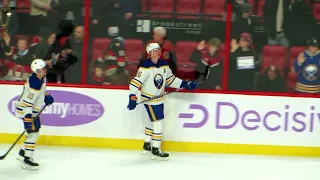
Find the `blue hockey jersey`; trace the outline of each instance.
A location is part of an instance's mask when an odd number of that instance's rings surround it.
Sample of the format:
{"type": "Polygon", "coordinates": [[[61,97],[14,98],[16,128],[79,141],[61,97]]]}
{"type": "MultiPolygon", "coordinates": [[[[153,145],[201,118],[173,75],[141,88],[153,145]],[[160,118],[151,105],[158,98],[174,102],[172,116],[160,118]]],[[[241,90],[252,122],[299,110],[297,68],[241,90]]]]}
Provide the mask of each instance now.
{"type": "Polygon", "coordinates": [[[300,65],[297,59],[295,61],[294,68],[295,72],[299,73],[298,76],[296,87],[296,91],[302,93],[320,93],[320,76],[319,78],[320,72],[320,52],[319,52],[315,54],[311,54],[307,51],[305,51],[304,54],[305,61],[301,64],[300,65]]]}

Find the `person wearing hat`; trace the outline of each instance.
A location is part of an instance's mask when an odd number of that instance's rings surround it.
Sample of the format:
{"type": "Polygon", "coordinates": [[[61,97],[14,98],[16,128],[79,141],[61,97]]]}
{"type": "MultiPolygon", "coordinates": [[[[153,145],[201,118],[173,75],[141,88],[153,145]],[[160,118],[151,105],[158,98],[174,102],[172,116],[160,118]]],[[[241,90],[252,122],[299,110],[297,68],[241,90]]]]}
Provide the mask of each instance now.
{"type": "Polygon", "coordinates": [[[246,33],[242,33],[239,39],[233,38],[231,44],[231,50],[229,62],[228,90],[241,91],[249,91],[254,90],[254,84],[255,62],[256,60],[255,55],[252,46],[252,39],[250,34],[246,33]]]}
{"type": "Polygon", "coordinates": [[[298,76],[295,90],[296,90],[297,93],[301,93],[316,94],[320,93],[320,80],[319,75],[320,75],[319,71],[320,65],[320,58],[319,43],[316,38],[312,38],[308,40],[307,39],[306,46],[307,46],[305,51],[300,53],[295,61],[293,69],[294,73],[298,73],[298,76]]]}
{"type": "MultiPolygon", "coordinates": [[[[221,88],[220,80],[221,82],[222,69],[221,62],[223,58],[223,55],[221,49],[220,50],[221,45],[221,41],[217,38],[211,38],[208,42],[202,41],[198,44],[197,48],[192,54],[190,61],[195,63],[196,65],[196,71],[200,72],[204,72],[208,65],[210,68],[210,70],[206,81],[198,86],[199,89],[213,89],[220,90],[221,88]]],[[[203,77],[199,77],[200,80],[203,77]]]]}

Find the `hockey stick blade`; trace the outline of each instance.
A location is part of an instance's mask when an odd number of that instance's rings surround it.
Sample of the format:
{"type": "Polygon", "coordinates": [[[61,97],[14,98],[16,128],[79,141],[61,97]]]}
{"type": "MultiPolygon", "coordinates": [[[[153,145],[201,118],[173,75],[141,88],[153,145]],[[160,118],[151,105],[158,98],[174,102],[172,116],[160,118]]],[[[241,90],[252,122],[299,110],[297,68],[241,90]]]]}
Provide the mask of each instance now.
{"type": "MultiPolygon", "coordinates": [[[[25,133],[27,130],[24,130],[20,135],[18,138],[9,149],[3,156],[0,156],[0,160],[4,160],[14,147],[22,137],[25,133]]],[[[33,119],[37,119],[43,111],[47,106],[46,104],[39,112],[35,118],[33,119]]]]}
{"type": "MultiPolygon", "coordinates": [[[[184,89],[185,88],[178,88],[180,89],[176,89],[175,91],[166,92],[157,96],[155,96],[149,99],[142,101],[138,102],[137,105],[142,104],[149,101],[163,97],[171,93],[180,91],[184,89]]],[[[207,79],[210,71],[210,66],[206,66],[205,72],[200,74],[204,76],[202,80],[201,81],[197,81],[198,84],[204,83],[207,79]]]]}

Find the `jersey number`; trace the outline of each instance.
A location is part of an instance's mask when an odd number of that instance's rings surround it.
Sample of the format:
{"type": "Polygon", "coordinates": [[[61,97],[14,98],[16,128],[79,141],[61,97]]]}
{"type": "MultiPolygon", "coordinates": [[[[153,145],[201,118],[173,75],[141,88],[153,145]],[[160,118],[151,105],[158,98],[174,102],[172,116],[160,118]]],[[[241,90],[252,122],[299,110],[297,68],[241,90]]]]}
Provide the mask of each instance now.
{"type": "Polygon", "coordinates": [[[28,98],[32,100],[34,96],[34,94],[33,93],[29,93],[27,97],[28,98]]]}
{"type": "Polygon", "coordinates": [[[142,74],[142,72],[140,71],[138,71],[137,76],[138,77],[140,78],[142,74]]]}

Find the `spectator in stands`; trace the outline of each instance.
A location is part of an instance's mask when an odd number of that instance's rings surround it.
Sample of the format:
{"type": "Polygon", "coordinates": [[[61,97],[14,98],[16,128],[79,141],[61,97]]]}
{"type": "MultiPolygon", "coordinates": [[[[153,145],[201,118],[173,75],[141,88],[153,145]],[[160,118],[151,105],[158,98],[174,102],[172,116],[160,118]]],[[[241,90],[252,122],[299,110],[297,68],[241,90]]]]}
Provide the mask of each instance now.
{"type": "Polygon", "coordinates": [[[11,43],[11,38],[9,34],[4,32],[0,39],[0,76],[1,78],[7,76],[9,68],[9,63],[8,58],[7,60],[9,53],[10,55],[12,50],[11,43]]]}
{"type": "MultiPolygon", "coordinates": [[[[243,12],[242,14],[243,11],[241,9],[241,5],[245,3],[248,4],[248,0],[231,0],[232,5],[232,11],[233,15],[232,16],[234,17],[234,21],[236,21],[243,16],[243,12]]],[[[230,1],[230,0],[225,0],[225,4],[227,5],[230,1]]]]}
{"type": "Polygon", "coordinates": [[[44,59],[46,62],[49,68],[49,70],[55,65],[59,55],[59,53],[54,51],[53,46],[56,40],[56,33],[52,32],[48,33],[47,32],[43,32],[40,37],[40,42],[34,45],[33,46],[33,58],[36,59],[44,59]]]}
{"type": "Polygon", "coordinates": [[[124,43],[125,39],[119,35],[119,27],[110,27],[109,26],[108,31],[109,36],[113,37],[113,38],[105,51],[104,56],[105,57],[100,57],[97,62],[104,62],[106,68],[105,72],[105,76],[103,84],[106,85],[124,85],[128,84],[129,80],[128,73],[125,69],[126,64],[127,62],[127,58],[124,47],[124,43]]]}
{"type": "Polygon", "coordinates": [[[141,5],[140,0],[111,0],[106,2],[104,1],[93,1],[92,6],[93,12],[92,19],[92,23],[94,26],[95,32],[97,36],[104,35],[108,26],[119,26],[121,30],[122,29],[126,27],[127,21],[127,20],[132,18],[133,17],[140,11],[141,7],[140,8],[141,5]]]}
{"type": "Polygon", "coordinates": [[[252,11],[251,7],[249,3],[241,3],[239,9],[240,13],[236,20],[233,24],[231,29],[233,37],[234,36],[238,36],[242,33],[246,32],[247,33],[252,34],[253,30],[251,24],[252,26],[251,14],[252,16],[252,11]]]}
{"type": "Polygon", "coordinates": [[[174,50],[174,46],[173,45],[170,41],[166,40],[167,32],[165,28],[163,27],[155,27],[153,30],[152,34],[153,36],[153,40],[148,41],[147,45],[148,44],[154,42],[158,43],[159,44],[161,48],[165,49],[170,52],[172,52],[174,50]]]}
{"type": "Polygon", "coordinates": [[[101,60],[95,60],[93,63],[93,68],[91,72],[90,78],[88,82],[90,84],[102,85],[105,81],[105,72],[106,66],[105,62],[104,62],[101,60]]]}
{"type": "Polygon", "coordinates": [[[304,38],[314,36],[317,30],[315,21],[310,9],[308,7],[306,1],[302,0],[265,0],[265,3],[263,12],[263,16],[265,28],[268,33],[269,37],[268,44],[279,44],[288,47],[289,45],[289,40],[291,41],[290,45],[293,46],[300,45],[304,45],[304,38]]]}
{"type": "Polygon", "coordinates": [[[291,0],[289,4],[289,22],[290,28],[287,32],[288,37],[290,41],[290,46],[304,46],[306,38],[310,38],[319,34],[319,28],[316,21],[314,17],[311,9],[306,1],[292,0],[291,0]]]}
{"type": "Polygon", "coordinates": [[[55,0],[31,0],[31,8],[30,15],[35,18],[34,19],[35,24],[34,24],[37,28],[34,30],[38,31],[40,27],[41,28],[46,26],[50,26],[51,28],[56,29],[57,27],[57,13],[55,10],[55,9],[58,5],[55,0]]]}
{"type": "Polygon", "coordinates": [[[237,39],[233,38],[231,44],[231,51],[229,63],[228,89],[230,90],[243,91],[249,91],[253,90],[254,86],[254,82],[255,64],[256,59],[252,47],[252,39],[250,34],[246,33],[242,33],[240,39],[237,39]]]}
{"type": "MultiPolygon", "coordinates": [[[[199,85],[200,90],[201,89],[215,89],[219,90],[221,89],[220,80],[221,82],[222,70],[221,62],[223,55],[220,50],[221,42],[220,40],[216,38],[212,38],[206,43],[205,41],[201,41],[198,45],[197,49],[193,52],[190,60],[195,63],[196,63],[196,71],[199,72],[205,72],[207,66],[210,66],[210,70],[209,72],[208,79],[203,83],[199,85]]],[[[200,76],[201,79],[204,78],[200,76]]]]}
{"type": "Polygon", "coordinates": [[[30,65],[33,59],[32,55],[33,55],[32,51],[28,48],[28,40],[24,37],[19,37],[17,43],[17,47],[12,47],[11,52],[6,54],[9,59],[10,57],[10,68],[8,74],[5,78],[7,80],[26,80],[29,76],[31,72],[30,67],[30,65]]]}
{"type": "MultiPolygon", "coordinates": [[[[54,65],[53,65],[51,70],[47,72],[47,77],[49,82],[63,83],[65,82],[64,75],[65,70],[71,65],[77,63],[77,59],[78,60],[76,56],[72,55],[72,49],[70,41],[70,39],[74,31],[74,27],[72,23],[69,21],[62,21],[59,25],[60,30],[61,32],[57,34],[56,39],[53,45],[53,52],[58,53],[59,53],[59,56],[54,65]]],[[[79,76],[81,75],[77,73],[79,72],[74,72],[73,76],[79,76]]]]}
{"type": "Polygon", "coordinates": [[[267,67],[263,74],[259,77],[257,88],[258,91],[267,92],[286,92],[285,80],[284,79],[280,74],[279,70],[274,66],[267,67]]]}
{"type": "Polygon", "coordinates": [[[80,83],[81,81],[82,65],[82,54],[83,48],[82,50],[83,45],[84,27],[82,26],[76,26],[73,34],[69,39],[70,49],[68,52],[74,56],[77,57],[78,61],[75,63],[69,66],[68,69],[66,69],[64,74],[65,78],[64,78],[66,83],[80,83]]]}
{"type": "Polygon", "coordinates": [[[1,0],[0,3],[1,1],[0,11],[1,9],[0,18],[0,27],[1,25],[0,31],[1,33],[6,32],[11,36],[12,36],[17,32],[18,28],[18,20],[16,11],[14,8],[10,7],[10,0],[1,0]]]}
{"type": "Polygon", "coordinates": [[[318,94],[320,93],[320,56],[319,44],[316,38],[312,38],[306,41],[308,42],[306,43],[307,47],[305,51],[300,53],[295,61],[293,69],[293,72],[298,73],[298,76],[295,90],[299,93],[318,94]]]}
{"type": "Polygon", "coordinates": [[[57,11],[59,16],[59,20],[67,20],[73,23],[74,25],[79,26],[83,24],[84,16],[83,18],[82,12],[84,7],[83,2],[84,1],[78,0],[55,0],[57,3],[55,10],[57,11]]]}
{"type": "MultiPolygon", "coordinates": [[[[169,66],[174,74],[177,75],[177,66],[173,56],[172,50],[173,52],[174,48],[171,42],[167,40],[166,39],[166,34],[167,32],[165,28],[163,27],[157,27],[153,29],[153,40],[148,41],[147,44],[154,42],[159,44],[161,48],[161,56],[160,58],[165,60],[168,62],[169,66]]],[[[143,60],[149,58],[150,58],[148,54],[145,51],[143,60]]]]}

